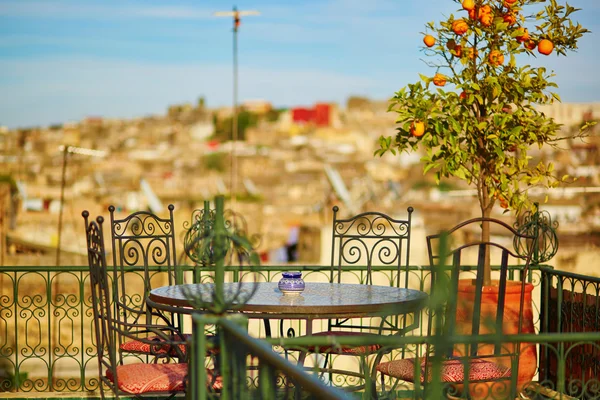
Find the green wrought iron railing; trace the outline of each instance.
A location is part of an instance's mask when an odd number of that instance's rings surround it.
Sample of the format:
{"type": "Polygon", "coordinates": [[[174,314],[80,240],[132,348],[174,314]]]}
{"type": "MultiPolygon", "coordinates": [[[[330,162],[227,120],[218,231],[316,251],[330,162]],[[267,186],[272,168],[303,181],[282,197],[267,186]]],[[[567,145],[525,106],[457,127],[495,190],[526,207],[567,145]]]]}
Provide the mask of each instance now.
{"type": "MultiPolygon", "coordinates": [[[[202,332],[206,324],[218,325],[223,333],[222,345],[231,356],[227,361],[226,372],[222,374],[227,398],[291,399],[296,398],[337,398],[422,399],[437,399],[446,398],[444,393],[452,393],[453,398],[468,399],[468,392],[448,382],[442,384],[441,371],[433,368],[431,383],[426,389],[406,382],[389,380],[379,382],[379,376],[374,377],[378,383],[376,393],[367,395],[366,391],[344,394],[329,385],[325,385],[316,365],[302,369],[272,351],[278,348],[317,349],[317,354],[312,353],[318,358],[318,348],[330,348],[340,346],[359,346],[364,343],[364,337],[339,337],[329,336],[292,338],[254,339],[247,334],[245,318],[238,316],[203,316],[195,317],[196,332],[202,332]]],[[[544,351],[556,354],[557,363],[555,367],[557,383],[535,379],[523,387],[522,395],[530,399],[587,399],[598,398],[591,393],[598,387],[597,377],[585,380],[578,396],[568,390],[568,354],[581,346],[592,346],[598,350],[599,332],[574,332],[561,334],[552,333],[512,335],[508,336],[488,335],[443,337],[444,345],[451,346],[468,344],[525,343],[537,346],[544,351]]],[[[379,345],[383,348],[413,347],[422,348],[429,344],[440,345],[440,337],[418,335],[401,337],[384,336],[370,339],[369,343],[379,345]]],[[[222,398],[223,392],[211,393],[204,389],[209,377],[206,376],[202,357],[192,357],[196,362],[192,368],[190,393],[194,399],[222,398]]],[[[489,387],[478,389],[480,399],[499,399],[498,390],[488,393],[489,387]]],[[[198,346],[199,340],[203,335],[194,335],[194,354],[205,354],[205,341],[198,346]]],[[[419,359],[414,363],[419,365],[419,359]]]]}
{"type": "Polygon", "coordinates": [[[545,300],[542,304],[540,329],[542,333],[570,334],[576,332],[583,333],[587,332],[595,334],[595,339],[587,343],[576,344],[570,341],[565,341],[560,352],[555,352],[545,348],[540,352],[540,381],[546,382],[555,386],[560,391],[577,398],[600,398],[600,278],[550,269],[543,266],[542,271],[542,295],[545,300]],[[564,373],[564,380],[559,379],[564,373]]]}
{"type": "Polygon", "coordinates": [[[337,388],[325,385],[316,375],[307,374],[305,370],[274,352],[269,342],[251,337],[247,332],[248,319],[240,314],[222,316],[195,315],[193,319],[194,329],[192,349],[189,396],[195,400],[204,400],[214,398],[243,399],[257,398],[264,399],[288,399],[309,397],[314,399],[335,400],[350,399],[350,395],[337,388]],[[204,358],[198,356],[207,352],[204,336],[206,326],[218,326],[222,337],[220,343],[220,353],[225,355],[220,364],[223,387],[219,392],[210,392],[206,390],[210,378],[205,372],[204,358]]]}
{"type": "MultiPolygon", "coordinates": [[[[92,332],[92,316],[88,277],[89,270],[88,266],[70,267],[9,266],[0,268],[0,391],[41,392],[89,392],[98,389],[96,350],[92,332]]],[[[258,280],[279,281],[282,271],[303,270],[306,281],[328,281],[330,267],[309,265],[262,266],[253,272],[258,280]]],[[[144,302],[141,290],[144,277],[142,268],[126,269],[129,295],[132,303],[144,302]]],[[[430,272],[430,267],[412,266],[410,287],[427,291],[430,272]]],[[[213,280],[214,272],[209,268],[195,268],[191,266],[182,266],[186,281],[203,282],[213,280]]],[[[394,267],[373,266],[373,279],[375,284],[392,286],[396,284],[394,267]]],[[[343,281],[350,283],[364,283],[366,272],[358,266],[351,266],[344,272],[343,281]]],[[[302,332],[302,322],[287,322],[273,336],[293,336],[302,332]]],[[[167,285],[166,273],[159,268],[152,268],[152,287],[167,285]]],[[[227,273],[226,280],[243,280],[248,272],[232,267],[227,273]]],[[[529,277],[537,286],[540,281],[540,270],[534,270],[529,277]]],[[[517,265],[511,271],[512,277],[517,277],[520,269],[517,265]]],[[[264,334],[263,328],[258,323],[258,335],[264,334]]]]}

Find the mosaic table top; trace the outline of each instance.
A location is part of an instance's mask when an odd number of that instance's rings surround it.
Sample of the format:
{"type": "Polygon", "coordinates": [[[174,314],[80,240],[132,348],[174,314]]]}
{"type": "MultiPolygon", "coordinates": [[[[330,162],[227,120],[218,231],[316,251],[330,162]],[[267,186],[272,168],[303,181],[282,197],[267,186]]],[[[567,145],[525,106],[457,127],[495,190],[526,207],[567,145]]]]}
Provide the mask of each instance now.
{"type": "MultiPolygon", "coordinates": [[[[383,286],[337,283],[317,283],[307,282],[305,290],[299,295],[285,295],[277,288],[277,282],[263,282],[257,283],[245,282],[243,283],[224,283],[225,300],[246,304],[241,307],[240,311],[245,312],[275,313],[279,314],[308,316],[317,318],[321,316],[325,318],[331,315],[342,315],[363,316],[377,314],[392,306],[394,315],[415,312],[424,307],[428,294],[418,290],[383,286]]],[[[162,287],[154,289],[150,292],[149,299],[156,303],[170,306],[191,307],[191,302],[187,299],[190,295],[199,298],[203,301],[210,302],[214,284],[188,284],[162,287]]]]}

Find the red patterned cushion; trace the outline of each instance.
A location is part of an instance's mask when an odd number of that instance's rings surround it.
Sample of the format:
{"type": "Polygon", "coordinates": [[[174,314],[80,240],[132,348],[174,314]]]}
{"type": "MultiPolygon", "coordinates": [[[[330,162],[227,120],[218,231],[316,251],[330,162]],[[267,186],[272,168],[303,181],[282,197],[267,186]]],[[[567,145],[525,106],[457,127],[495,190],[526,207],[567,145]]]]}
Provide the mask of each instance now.
{"type": "MultiPolygon", "coordinates": [[[[368,355],[376,352],[382,347],[379,345],[368,345],[354,346],[349,346],[345,345],[337,346],[322,346],[318,347],[318,351],[321,353],[329,353],[353,355],[368,355]]],[[[363,332],[341,331],[325,331],[323,332],[316,333],[311,336],[329,336],[346,337],[350,336],[377,337],[381,337],[378,335],[363,332]]],[[[308,349],[309,352],[315,352],[318,346],[310,346],[308,349]]]]}
{"type": "MultiPolygon", "coordinates": [[[[491,380],[502,378],[509,378],[511,375],[511,369],[487,360],[479,359],[470,359],[469,380],[473,382],[491,380]]],[[[375,368],[383,374],[391,376],[410,382],[414,382],[415,367],[414,365],[415,359],[411,358],[381,363],[375,368]]],[[[443,361],[441,375],[443,382],[462,383],[464,380],[464,365],[461,360],[453,359],[443,361]]],[[[423,357],[421,364],[420,382],[424,382],[425,364],[425,360],[423,357]]]]}
{"type": "MultiPolygon", "coordinates": [[[[180,364],[133,364],[117,366],[117,386],[124,392],[133,394],[137,394],[159,392],[176,392],[185,390],[185,382],[188,372],[187,364],[182,363],[180,364]]],[[[220,376],[213,380],[213,371],[207,369],[208,380],[212,385],[213,389],[218,390],[222,389],[222,380],[220,376]]],[[[109,380],[114,381],[111,370],[107,370],[106,376],[109,380]]]]}
{"type": "MultiPolygon", "coordinates": [[[[146,341],[147,340],[156,342],[156,345],[145,342],[137,340],[132,340],[124,342],[119,346],[122,351],[133,353],[152,354],[158,354],[165,353],[169,349],[169,345],[164,345],[159,348],[158,344],[165,340],[162,338],[157,336],[147,337],[146,341]],[[151,346],[153,346],[152,352],[151,350],[151,346]]],[[[180,344],[179,346],[182,353],[185,354],[186,352],[186,347],[184,344],[180,344]]],[[[182,336],[187,340],[191,338],[191,335],[185,334],[182,336]]],[[[183,338],[175,338],[180,341],[183,338]]],[[[174,349],[172,353],[176,353],[174,349]]]]}

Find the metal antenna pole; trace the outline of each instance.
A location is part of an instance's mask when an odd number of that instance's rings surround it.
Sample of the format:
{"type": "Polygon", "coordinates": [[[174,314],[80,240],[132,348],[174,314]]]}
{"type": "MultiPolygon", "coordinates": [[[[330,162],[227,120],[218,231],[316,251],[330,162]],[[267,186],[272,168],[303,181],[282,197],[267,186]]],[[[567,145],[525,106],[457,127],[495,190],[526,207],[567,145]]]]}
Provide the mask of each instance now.
{"type": "Polygon", "coordinates": [[[58,147],[63,153],[63,159],[61,183],[60,204],[59,212],[57,244],[56,261],[56,267],[60,266],[61,243],[63,219],[63,213],[65,197],[64,194],[66,182],[66,176],[68,157],[69,153],[78,154],[94,157],[103,157],[107,154],[103,151],[64,145],[58,147]]]}
{"type": "Polygon", "coordinates": [[[63,214],[64,202],[64,192],[66,180],[66,176],[67,162],[69,151],[69,146],[64,146],[63,153],[63,159],[62,172],[61,185],[59,213],[58,230],[57,246],[56,257],[56,267],[60,266],[61,241],[62,231],[63,214]]]}
{"type": "Polygon", "coordinates": [[[240,16],[260,15],[259,11],[238,11],[235,5],[231,12],[222,11],[213,13],[218,17],[233,17],[233,99],[232,122],[232,140],[230,174],[230,192],[232,204],[231,209],[235,210],[237,180],[237,161],[236,148],[239,137],[238,126],[238,30],[241,23],[240,16]]]}
{"type": "MultiPolygon", "coordinates": [[[[238,16],[234,16],[233,41],[233,106],[232,129],[232,137],[233,139],[231,151],[230,185],[231,205],[231,209],[235,210],[236,199],[237,197],[236,191],[237,187],[237,159],[236,148],[239,135],[238,128],[238,112],[237,108],[238,100],[238,68],[237,45],[239,18],[238,16]]],[[[234,12],[236,12],[236,7],[234,7],[234,12]]]]}

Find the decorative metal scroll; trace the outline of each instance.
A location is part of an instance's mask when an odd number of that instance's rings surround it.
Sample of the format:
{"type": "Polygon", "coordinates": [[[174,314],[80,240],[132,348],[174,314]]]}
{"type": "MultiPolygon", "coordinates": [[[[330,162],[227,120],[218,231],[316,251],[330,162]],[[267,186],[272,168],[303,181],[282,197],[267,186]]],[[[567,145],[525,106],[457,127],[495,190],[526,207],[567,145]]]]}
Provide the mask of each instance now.
{"type": "Polygon", "coordinates": [[[236,225],[243,219],[232,212],[228,215],[236,215],[238,219],[226,218],[223,209],[224,200],[222,196],[218,196],[215,201],[216,205],[215,211],[211,213],[206,202],[204,212],[199,214],[203,219],[196,220],[196,226],[193,219],[191,229],[193,240],[190,248],[186,248],[186,253],[191,254],[191,258],[203,262],[211,262],[215,264],[214,284],[198,285],[194,286],[194,290],[186,290],[185,295],[195,308],[203,309],[211,313],[218,314],[241,308],[254,294],[256,290],[256,277],[254,272],[260,263],[251,240],[240,234],[246,231],[244,226],[236,225]],[[245,276],[246,281],[228,285],[225,291],[224,286],[225,273],[231,264],[226,261],[229,255],[237,255],[239,266],[238,271],[245,276]],[[210,215],[212,220],[208,221],[210,215]]]}
{"type": "MultiPolygon", "coordinates": [[[[534,265],[544,263],[550,260],[556,255],[559,245],[559,241],[556,231],[558,228],[558,221],[553,221],[548,211],[539,211],[539,203],[535,203],[533,212],[528,211],[514,224],[514,228],[522,235],[532,236],[536,237],[537,245],[532,249],[533,251],[531,262],[534,265]]],[[[513,245],[517,254],[522,256],[526,255],[531,245],[528,241],[521,237],[515,235],[513,245]]]]}
{"type": "Polygon", "coordinates": [[[208,248],[206,253],[202,254],[198,251],[199,243],[206,235],[206,234],[214,229],[215,211],[209,209],[207,202],[206,201],[204,209],[197,209],[192,212],[191,221],[185,221],[183,225],[184,229],[186,232],[184,238],[184,250],[186,254],[194,263],[205,266],[214,264],[214,256],[212,249],[208,248]]]}
{"type": "Polygon", "coordinates": [[[114,219],[115,206],[110,206],[109,210],[111,217],[111,234],[113,242],[113,251],[114,263],[120,267],[141,265],[145,267],[152,265],[169,267],[170,284],[174,284],[174,266],[176,262],[173,215],[174,205],[169,205],[169,218],[164,219],[145,211],[134,213],[123,219],[114,219]]]}
{"type": "MultiPolygon", "coordinates": [[[[215,210],[209,209],[209,202],[205,201],[203,209],[197,209],[192,212],[191,221],[185,221],[183,225],[186,232],[184,238],[184,249],[186,254],[196,265],[207,266],[215,264],[215,255],[212,247],[204,247],[199,244],[206,239],[207,235],[214,230],[215,216],[215,210]]],[[[247,222],[243,216],[231,210],[225,210],[223,214],[225,229],[229,232],[234,233],[238,236],[247,238],[254,250],[260,245],[260,238],[258,235],[248,236],[247,222]]],[[[237,247],[232,247],[229,239],[226,243],[227,249],[226,263],[231,263],[235,255],[238,262],[248,254],[238,252],[244,249],[237,247]]]]}
{"type": "MultiPolygon", "coordinates": [[[[600,330],[600,278],[547,269],[543,270],[543,282],[546,286],[542,291],[542,316],[541,332],[546,333],[555,333],[561,335],[565,338],[564,348],[569,350],[564,350],[564,369],[565,391],[571,398],[586,399],[600,399],[600,342],[598,334],[600,330]],[[591,333],[596,335],[594,340],[578,343],[567,339],[566,333],[591,333]]],[[[560,381],[561,375],[559,367],[561,360],[558,352],[541,349],[540,354],[540,382],[551,382],[555,385],[560,381]]]]}
{"type": "Polygon", "coordinates": [[[337,219],[337,213],[340,209],[335,205],[334,210],[332,249],[332,266],[338,266],[338,278],[344,265],[365,265],[367,269],[367,283],[371,283],[371,267],[375,265],[398,265],[398,279],[400,279],[400,267],[408,265],[409,256],[411,215],[413,211],[413,207],[408,207],[408,220],[398,220],[378,212],[366,212],[347,219],[337,219]]]}
{"type": "Polygon", "coordinates": [[[114,265],[119,271],[118,279],[121,286],[122,304],[116,305],[122,313],[123,320],[130,324],[155,324],[176,326],[176,319],[174,314],[166,315],[154,312],[146,307],[145,299],[153,287],[152,276],[149,269],[150,266],[157,266],[166,269],[169,285],[175,285],[181,278],[177,277],[176,264],[176,251],[174,227],[174,205],[168,205],[169,214],[168,218],[161,218],[150,212],[145,211],[135,212],[122,219],[115,219],[115,206],[109,206],[114,265]],[[143,278],[140,283],[143,287],[143,291],[139,290],[131,294],[126,294],[124,288],[135,283],[126,280],[124,271],[128,267],[143,267],[143,278]]]}

